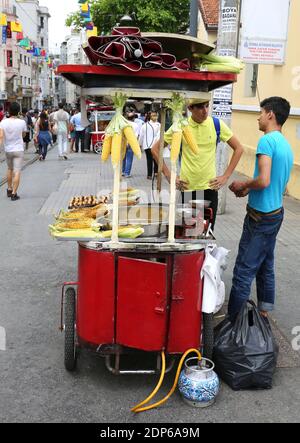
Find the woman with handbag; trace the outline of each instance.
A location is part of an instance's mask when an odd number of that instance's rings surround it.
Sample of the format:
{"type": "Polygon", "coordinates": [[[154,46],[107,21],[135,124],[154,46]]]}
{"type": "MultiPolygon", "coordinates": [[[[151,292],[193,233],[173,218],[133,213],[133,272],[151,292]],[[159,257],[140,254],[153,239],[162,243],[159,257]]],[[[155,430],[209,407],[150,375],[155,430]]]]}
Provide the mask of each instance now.
{"type": "MultiPolygon", "coordinates": [[[[71,123],[69,123],[69,139],[71,143],[70,146],[70,152],[76,152],[76,150],[74,148],[75,143],[76,139],[76,135],[75,126],[71,123]]],[[[75,114],[76,111],[72,110],[70,114],[70,118],[72,118],[75,114]]]]}
{"type": "Polygon", "coordinates": [[[42,112],[36,124],[35,133],[35,137],[34,141],[38,144],[39,148],[39,160],[43,162],[46,158],[48,151],[48,147],[51,143],[52,139],[51,138],[50,127],[47,115],[45,112],[42,112]]]}

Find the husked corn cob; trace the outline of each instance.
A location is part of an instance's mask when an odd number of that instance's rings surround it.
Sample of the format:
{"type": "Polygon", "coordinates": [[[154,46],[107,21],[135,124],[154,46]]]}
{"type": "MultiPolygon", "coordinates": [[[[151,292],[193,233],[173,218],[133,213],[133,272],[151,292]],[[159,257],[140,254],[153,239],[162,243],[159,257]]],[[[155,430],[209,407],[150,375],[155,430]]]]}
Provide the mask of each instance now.
{"type": "Polygon", "coordinates": [[[135,155],[140,159],[141,159],[142,155],[140,146],[136,136],[134,130],[132,126],[129,126],[123,129],[125,130],[123,131],[127,141],[135,155]]]}
{"type": "Polygon", "coordinates": [[[195,155],[199,153],[199,149],[197,144],[195,140],[192,132],[190,127],[188,126],[186,126],[183,130],[183,135],[185,140],[195,155]]]}
{"type": "Polygon", "coordinates": [[[171,152],[171,162],[176,163],[178,159],[180,152],[181,145],[182,141],[182,131],[177,131],[179,132],[174,132],[172,137],[171,152]]]}
{"type": "Polygon", "coordinates": [[[103,239],[103,235],[100,232],[98,233],[90,229],[85,229],[87,230],[78,230],[66,231],[60,232],[55,230],[51,232],[51,235],[56,238],[71,238],[69,239],[76,238],[84,238],[99,239],[103,239]]]}
{"type": "Polygon", "coordinates": [[[122,139],[123,136],[121,132],[114,135],[112,139],[112,148],[111,152],[112,158],[112,162],[114,165],[118,165],[120,162],[121,157],[122,139]]]}
{"type": "Polygon", "coordinates": [[[122,162],[125,159],[127,147],[127,141],[125,137],[126,136],[123,136],[122,141],[121,157],[122,162]]]}
{"type": "Polygon", "coordinates": [[[60,221],[55,225],[55,229],[60,230],[71,230],[86,229],[90,229],[91,225],[94,220],[86,218],[76,220],[60,221]]]}
{"type": "Polygon", "coordinates": [[[108,160],[111,154],[112,146],[112,136],[110,135],[106,135],[103,145],[102,154],[102,161],[105,162],[108,160]]]}

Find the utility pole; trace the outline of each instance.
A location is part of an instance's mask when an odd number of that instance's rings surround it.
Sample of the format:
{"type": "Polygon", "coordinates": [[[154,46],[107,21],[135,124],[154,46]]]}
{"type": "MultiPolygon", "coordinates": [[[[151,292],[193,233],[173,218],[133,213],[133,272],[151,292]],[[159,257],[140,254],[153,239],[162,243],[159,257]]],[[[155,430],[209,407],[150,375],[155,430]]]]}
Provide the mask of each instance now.
{"type": "Polygon", "coordinates": [[[197,37],[198,33],[198,19],[199,11],[198,0],[190,0],[190,35],[194,37],[197,37]]]}
{"type": "MultiPolygon", "coordinates": [[[[220,0],[219,21],[217,47],[217,53],[221,56],[237,56],[238,54],[240,23],[241,0],[220,0]]],[[[232,116],[232,107],[233,85],[229,85],[215,91],[214,96],[213,111],[213,115],[222,119],[231,128],[232,116]]],[[[218,147],[217,154],[217,175],[220,176],[224,174],[228,166],[229,158],[229,148],[226,144],[221,142],[218,147]]],[[[224,214],[226,210],[227,190],[227,185],[219,192],[219,213],[224,214]]]]}

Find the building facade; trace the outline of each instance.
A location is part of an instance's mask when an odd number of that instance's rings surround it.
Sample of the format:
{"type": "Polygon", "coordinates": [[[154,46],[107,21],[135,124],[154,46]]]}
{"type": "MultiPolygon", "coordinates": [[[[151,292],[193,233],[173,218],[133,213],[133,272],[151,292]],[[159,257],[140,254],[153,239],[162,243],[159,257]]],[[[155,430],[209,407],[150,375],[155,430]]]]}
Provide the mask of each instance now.
{"type": "MultiPolygon", "coordinates": [[[[31,41],[35,43],[37,47],[49,54],[49,20],[50,16],[48,8],[41,6],[39,0],[13,0],[15,5],[16,12],[19,19],[23,26],[23,32],[31,41]]],[[[50,91],[49,70],[47,64],[43,62],[42,57],[33,56],[31,62],[31,71],[32,75],[31,79],[32,97],[32,107],[40,110],[51,101],[50,91]]],[[[25,94],[28,90],[28,85],[26,85],[25,94]]],[[[24,75],[23,78],[24,83],[24,75]]]]}

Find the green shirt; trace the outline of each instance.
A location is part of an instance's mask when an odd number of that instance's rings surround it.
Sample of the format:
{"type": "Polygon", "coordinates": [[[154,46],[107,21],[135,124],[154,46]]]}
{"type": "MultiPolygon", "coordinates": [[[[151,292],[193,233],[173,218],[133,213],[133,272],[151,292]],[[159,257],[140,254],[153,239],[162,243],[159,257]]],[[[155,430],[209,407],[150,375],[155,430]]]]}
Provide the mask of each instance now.
{"type": "MultiPolygon", "coordinates": [[[[195,140],[199,148],[199,152],[196,156],[190,148],[183,138],[182,161],[180,179],[189,183],[189,191],[206,190],[210,188],[209,182],[217,177],[216,158],[216,151],[217,135],[213,119],[209,117],[201,124],[195,122],[192,118],[189,119],[189,123],[195,140]]],[[[233,134],[231,130],[224,122],[220,120],[221,129],[220,138],[222,142],[227,142],[232,138],[233,134]]],[[[165,135],[165,142],[171,145],[172,137],[172,132],[170,128],[165,135]]]]}

